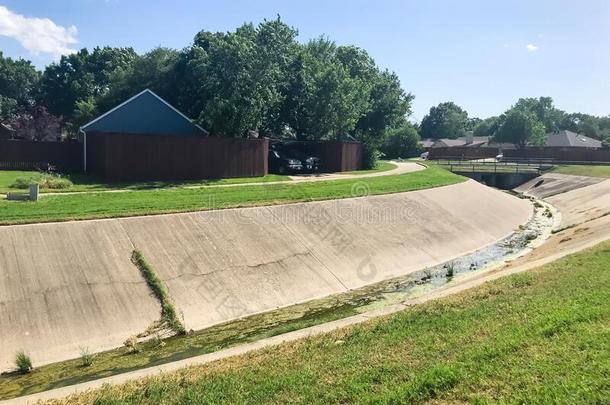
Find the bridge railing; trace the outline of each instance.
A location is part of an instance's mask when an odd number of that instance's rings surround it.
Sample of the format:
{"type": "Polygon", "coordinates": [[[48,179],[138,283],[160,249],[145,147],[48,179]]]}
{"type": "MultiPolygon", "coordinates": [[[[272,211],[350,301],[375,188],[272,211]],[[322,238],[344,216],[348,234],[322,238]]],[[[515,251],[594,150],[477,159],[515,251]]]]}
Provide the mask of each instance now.
{"type": "Polygon", "coordinates": [[[435,164],[453,172],[472,173],[534,173],[539,174],[544,170],[551,167],[553,165],[545,165],[540,163],[528,162],[521,162],[517,163],[513,162],[502,161],[460,160],[444,159],[434,160],[435,164]]]}

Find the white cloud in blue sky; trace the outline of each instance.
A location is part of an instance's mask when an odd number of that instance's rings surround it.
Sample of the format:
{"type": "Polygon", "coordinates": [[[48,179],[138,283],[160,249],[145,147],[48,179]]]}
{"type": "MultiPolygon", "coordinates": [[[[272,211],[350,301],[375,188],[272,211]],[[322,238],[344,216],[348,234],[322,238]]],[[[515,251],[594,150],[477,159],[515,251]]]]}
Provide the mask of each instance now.
{"type": "Polygon", "coordinates": [[[0,6],[0,35],[8,37],[16,40],[28,51],[33,55],[38,55],[43,54],[48,55],[55,59],[62,55],[76,52],[71,46],[77,43],[77,29],[75,26],[65,27],[57,24],[50,19],[44,18],[27,17],[13,12],[4,6],[0,6]]]}
{"type": "Polygon", "coordinates": [[[525,46],[525,47],[528,51],[533,52],[534,52],[540,49],[539,48],[538,46],[531,43],[530,43],[525,46]]]}

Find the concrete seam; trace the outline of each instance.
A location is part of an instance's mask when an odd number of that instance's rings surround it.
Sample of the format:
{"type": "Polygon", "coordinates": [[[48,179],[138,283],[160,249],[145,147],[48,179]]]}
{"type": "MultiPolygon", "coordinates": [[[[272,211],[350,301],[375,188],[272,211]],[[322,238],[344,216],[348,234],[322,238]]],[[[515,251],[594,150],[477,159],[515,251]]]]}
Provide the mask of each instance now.
{"type": "Polygon", "coordinates": [[[267,211],[271,213],[271,215],[277,219],[282,225],[286,229],[294,236],[305,249],[318,263],[322,265],[322,267],[328,271],[346,291],[350,290],[334,272],[313,252],[313,249],[308,247],[302,237],[299,235],[283,222],[271,209],[267,208],[267,211]]]}

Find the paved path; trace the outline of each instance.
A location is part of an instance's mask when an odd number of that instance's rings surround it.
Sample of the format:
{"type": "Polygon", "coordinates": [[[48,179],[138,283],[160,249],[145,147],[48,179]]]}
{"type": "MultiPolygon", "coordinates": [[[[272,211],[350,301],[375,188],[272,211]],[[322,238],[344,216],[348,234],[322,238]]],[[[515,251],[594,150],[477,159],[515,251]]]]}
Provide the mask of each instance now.
{"type": "Polygon", "coordinates": [[[415,162],[390,162],[398,166],[390,170],[380,172],[340,174],[342,173],[331,173],[309,174],[289,176],[291,180],[227,184],[194,185],[186,186],[167,187],[144,189],[137,190],[131,189],[118,189],[90,191],[70,192],[42,192],[39,197],[62,195],[85,194],[110,193],[135,192],[138,191],[170,189],[192,189],[207,188],[230,187],[239,187],[259,185],[288,184],[288,185],[300,182],[308,182],[365,178],[402,174],[424,170],[425,166],[415,162]]]}

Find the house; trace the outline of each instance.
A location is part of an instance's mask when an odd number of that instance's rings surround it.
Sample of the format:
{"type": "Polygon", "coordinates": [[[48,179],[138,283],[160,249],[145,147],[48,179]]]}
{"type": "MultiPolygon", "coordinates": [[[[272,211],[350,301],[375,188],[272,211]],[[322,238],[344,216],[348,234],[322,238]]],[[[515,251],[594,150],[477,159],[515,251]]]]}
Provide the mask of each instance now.
{"type": "Polygon", "coordinates": [[[191,120],[148,88],[139,93],[91,121],[80,128],[81,133],[83,134],[84,170],[87,171],[88,148],[87,143],[87,134],[98,133],[102,134],[143,135],[195,136],[206,136],[210,133],[191,121],[191,120]]]}
{"type": "Polygon", "coordinates": [[[455,147],[478,147],[487,146],[490,140],[490,137],[484,136],[474,136],[472,131],[468,131],[464,136],[453,139],[446,138],[436,139],[425,139],[421,141],[423,147],[426,148],[455,147]]]}
{"type": "Polygon", "coordinates": [[[9,125],[8,124],[0,123],[0,140],[6,140],[13,139],[15,134],[15,130],[9,125]]]}
{"type": "Polygon", "coordinates": [[[546,146],[553,147],[566,147],[589,148],[602,148],[602,142],[598,140],[567,130],[563,130],[556,132],[547,134],[547,141],[546,146]]]}
{"type": "Polygon", "coordinates": [[[206,130],[195,124],[191,120],[152,91],[146,89],[88,123],[80,128],[81,132],[99,132],[133,134],[186,135],[209,135],[206,130]]]}

